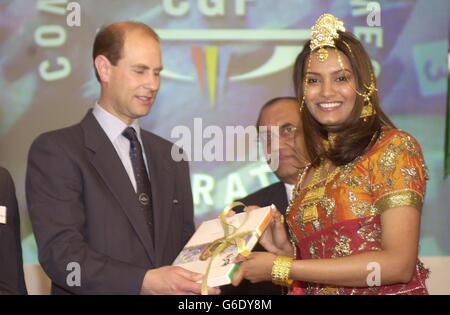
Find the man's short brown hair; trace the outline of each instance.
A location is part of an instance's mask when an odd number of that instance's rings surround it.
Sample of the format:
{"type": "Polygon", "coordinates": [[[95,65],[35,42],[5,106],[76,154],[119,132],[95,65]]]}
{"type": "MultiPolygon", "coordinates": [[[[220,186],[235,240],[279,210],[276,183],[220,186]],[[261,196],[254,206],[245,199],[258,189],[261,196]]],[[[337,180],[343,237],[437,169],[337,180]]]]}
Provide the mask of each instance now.
{"type": "Polygon", "coordinates": [[[99,82],[101,81],[95,65],[95,58],[99,55],[103,55],[115,66],[121,58],[125,39],[125,35],[127,31],[138,30],[143,31],[154,39],[159,42],[159,37],[153,29],[144,23],[131,21],[127,21],[125,22],[118,22],[102,27],[95,37],[93,48],[93,57],[95,73],[96,77],[99,82]]]}

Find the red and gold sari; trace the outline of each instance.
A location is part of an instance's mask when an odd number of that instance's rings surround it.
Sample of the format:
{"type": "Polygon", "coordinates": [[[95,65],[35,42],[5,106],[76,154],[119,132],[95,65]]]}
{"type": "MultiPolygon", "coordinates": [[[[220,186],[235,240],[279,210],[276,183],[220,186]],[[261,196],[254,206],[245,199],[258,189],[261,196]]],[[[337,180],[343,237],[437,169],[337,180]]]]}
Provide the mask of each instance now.
{"type": "MultiPolygon", "coordinates": [[[[381,250],[381,233],[380,216],[382,212],[390,208],[402,206],[412,206],[421,210],[426,186],[426,170],[420,146],[412,136],[398,129],[385,127],[381,132],[376,142],[368,152],[348,164],[337,168],[325,183],[325,193],[317,205],[315,217],[306,216],[304,200],[308,190],[315,187],[306,187],[300,191],[296,190],[289,208],[287,218],[293,240],[297,248],[297,259],[323,259],[343,257],[371,251],[381,250]]],[[[308,294],[428,294],[425,284],[428,272],[418,260],[413,278],[408,284],[401,284],[365,287],[333,287],[320,284],[294,281],[292,293],[304,292],[308,294]]]]}

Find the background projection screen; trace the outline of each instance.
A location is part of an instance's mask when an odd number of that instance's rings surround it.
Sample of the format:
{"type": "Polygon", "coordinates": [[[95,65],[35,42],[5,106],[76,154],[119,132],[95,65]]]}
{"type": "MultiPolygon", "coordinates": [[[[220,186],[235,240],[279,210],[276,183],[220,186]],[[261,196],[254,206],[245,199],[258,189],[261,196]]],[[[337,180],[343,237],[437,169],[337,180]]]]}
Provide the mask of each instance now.
{"type": "MultiPolygon", "coordinates": [[[[442,267],[450,255],[450,180],[444,180],[444,151],[447,90],[449,21],[450,3],[444,0],[420,0],[377,1],[381,8],[381,25],[368,25],[368,1],[240,0],[134,0],[122,1],[114,0],[76,1],[81,10],[81,26],[67,26],[68,1],[60,0],[1,0],[0,6],[0,164],[10,171],[15,181],[22,219],[22,242],[27,283],[30,293],[45,293],[49,286],[40,276],[36,245],[28,215],[24,189],[27,155],[31,143],[40,133],[78,123],[99,96],[99,86],[94,75],[91,54],[94,35],[102,25],[121,20],[136,20],[146,23],[156,29],[161,38],[164,68],[160,92],[149,116],[141,120],[142,127],[174,142],[178,140],[172,136],[174,126],[185,126],[191,130],[200,130],[198,141],[205,143],[202,132],[207,126],[253,126],[263,102],[278,96],[293,96],[292,71],[293,62],[310,34],[310,27],[321,13],[331,12],[343,20],[347,28],[360,38],[371,56],[375,67],[382,107],[398,127],[412,134],[422,146],[430,177],[422,214],[420,255],[426,263],[442,267]]],[[[191,178],[197,223],[216,216],[225,205],[275,181],[264,162],[191,161],[191,178]]],[[[449,272],[442,271],[432,269],[435,292],[449,292],[449,272]]]]}

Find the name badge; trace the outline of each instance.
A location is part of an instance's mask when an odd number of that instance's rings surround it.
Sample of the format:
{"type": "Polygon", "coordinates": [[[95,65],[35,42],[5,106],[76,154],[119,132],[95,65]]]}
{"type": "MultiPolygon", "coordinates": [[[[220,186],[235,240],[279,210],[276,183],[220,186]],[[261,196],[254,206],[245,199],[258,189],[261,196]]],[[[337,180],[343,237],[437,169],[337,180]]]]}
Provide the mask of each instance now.
{"type": "Polygon", "coordinates": [[[6,215],[7,211],[6,212],[7,208],[4,206],[0,206],[0,224],[5,224],[7,223],[7,219],[6,215]]]}

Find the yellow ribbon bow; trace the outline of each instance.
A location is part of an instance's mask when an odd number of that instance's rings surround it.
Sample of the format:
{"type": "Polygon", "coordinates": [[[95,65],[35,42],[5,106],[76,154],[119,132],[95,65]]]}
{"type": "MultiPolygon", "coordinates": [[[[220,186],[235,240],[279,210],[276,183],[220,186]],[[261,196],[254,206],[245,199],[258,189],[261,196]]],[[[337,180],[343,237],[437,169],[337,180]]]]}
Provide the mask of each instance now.
{"type": "Polygon", "coordinates": [[[208,247],[211,251],[207,268],[202,280],[201,295],[208,295],[208,289],[207,282],[212,263],[215,258],[229,247],[232,246],[237,246],[239,255],[246,257],[250,255],[250,252],[247,248],[245,239],[249,234],[253,234],[257,232],[239,232],[239,231],[248,219],[248,215],[247,208],[242,202],[234,202],[227,206],[226,206],[219,216],[222,227],[224,231],[224,237],[216,240],[209,245],[208,247]],[[246,215],[244,219],[240,225],[236,227],[231,224],[227,222],[227,216],[231,210],[238,206],[244,206],[244,211],[246,215]]]}

